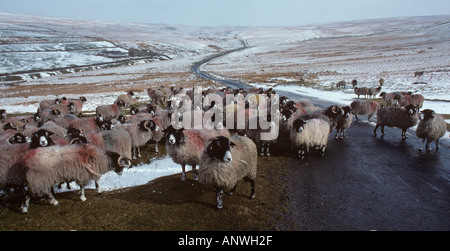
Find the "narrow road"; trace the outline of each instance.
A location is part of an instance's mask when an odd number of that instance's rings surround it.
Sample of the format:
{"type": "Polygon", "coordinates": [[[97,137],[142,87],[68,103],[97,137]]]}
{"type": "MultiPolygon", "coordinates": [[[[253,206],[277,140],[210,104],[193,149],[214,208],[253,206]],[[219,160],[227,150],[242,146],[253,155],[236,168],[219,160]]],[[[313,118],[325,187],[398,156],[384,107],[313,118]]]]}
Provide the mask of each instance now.
{"type": "MultiPolygon", "coordinates": [[[[333,131],[329,139],[329,145],[323,158],[314,153],[307,155],[306,160],[300,161],[293,156],[286,179],[285,195],[289,201],[283,222],[277,227],[282,230],[439,230],[450,231],[450,149],[442,144],[437,152],[433,149],[431,153],[418,151],[421,142],[412,130],[408,131],[406,140],[401,139],[401,129],[385,128],[386,136],[373,136],[374,125],[363,119],[359,122],[355,119],[344,140],[335,140],[333,131]]],[[[201,65],[233,51],[229,51],[194,64],[191,71],[203,78],[213,80],[234,88],[248,88],[250,87],[237,81],[222,79],[200,71],[201,65]]],[[[295,100],[308,100],[318,107],[328,107],[332,102],[306,97],[294,93],[277,91],[278,95],[283,95],[295,100]]]]}

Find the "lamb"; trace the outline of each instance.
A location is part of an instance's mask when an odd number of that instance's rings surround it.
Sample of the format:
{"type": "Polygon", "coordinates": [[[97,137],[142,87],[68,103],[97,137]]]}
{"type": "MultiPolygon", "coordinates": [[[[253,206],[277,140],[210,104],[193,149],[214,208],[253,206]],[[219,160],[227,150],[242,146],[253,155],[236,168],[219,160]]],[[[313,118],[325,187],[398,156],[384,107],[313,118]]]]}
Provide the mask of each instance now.
{"type": "MultiPolygon", "coordinates": [[[[437,142],[436,143],[436,152],[438,149],[438,142],[440,138],[444,136],[447,129],[446,123],[442,115],[436,114],[434,110],[428,109],[422,110],[423,117],[420,121],[416,129],[416,136],[423,139],[422,144],[426,143],[425,148],[429,151],[431,151],[431,146],[428,145],[433,141],[437,142]]],[[[419,149],[419,151],[423,151],[422,145],[419,149]]]]}
{"type": "Polygon", "coordinates": [[[308,153],[311,147],[319,149],[319,153],[322,157],[324,155],[327,145],[328,141],[328,137],[330,133],[330,127],[329,123],[325,120],[321,118],[313,118],[309,119],[299,118],[294,122],[290,132],[290,141],[294,147],[298,149],[298,156],[300,159],[304,159],[306,153],[308,153]]]}
{"type": "Polygon", "coordinates": [[[410,127],[414,126],[418,123],[419,117],[418,119],[417,108],[415,105],[409,105],[405,107],[385,107],[378,110],[377,115],[377,123],[374,130],[374,134],[376,137],[376,131],[379,126],[381,126],[381,131],[382,135],[385,135],[384,130],[384,126],[392,127],[396,127],[402,129],[402,139],[406,139],[406,130],[410,127]]]}
{"type": "Polygon", "coordinates": [[[131,139],[132,153],[132,159],[136,159],[142,157],[140,151],[140,147],[144,146],[152,137],[151,131],[155,129],[156,125],[153,121],[147,120],[140,120],[142,121],[137,121],[129,123],[123,124],[119,124],[115,126],[115,130],[122,130],[126,131],[129,135],[131,139]]]}
{"type": "Polygon", "coordinates": [[[353,119],[352,112],[352,108],[349,106],[344,106],[346,107],[342,107],[344,114],[338,115],[336,121],[336,132],[335,139],[339,139],[338,138],[342,139],[344,138],[346,129],[348,129],[352,123],[353,119]]]}
{"type": "Polygon", "coordinates": [[[25,167],[25,175],[28,188],[28,193],[22,205],[22,212],[27,213],[28,211],[30,196],[34,195],[39,197],[48,196],[51,204],[57,205],[58,201],[53,196],[51,190],[56,185],[64,182],[75,181],[80,187],[80,199],[85,202],[84,187],[93,179],[97,181],[104,173],[113,170],[120,175],[124,169],[126,159],[114,152],[104,151],[92,145],[67,145],[65,146],[53,146],[31,150],[26,153],[23,160],[25,167]]]}
{"type": "Polygon", "coordinates": [[[355,87],[354,89],[354,93],[358,96],[358,100],[361,94],[362,95],[367,96],[369,92],[369,89],[366,87],[359,87],[361,88],[355,87]]]}
{"type": "Polygon", "coordinates": [[[201,157],[205,143],[207,139],[206,131],[193,129],[187,129],[181,128],[177,130],[171,125],[163,131],[166,139],[166,147],[167,153],[172,159],[176,163],[182,165],[182,173],[181,180],[186,181],[185,166],[190,164],[194,173],[194,181],[198,180],[198,174],[196,168],[196,166],[200,164],[201,157]]]}
{"type": "Polygon", "coordinates": [[[378,102],[365,100],[366,101],[353,101],[350,105],[353,115],[355,115],[355,118],[359,120],[360,119],[356,116],[359,115],[368,115],[368,119],[369,121],[372,116],[376,114],[379,109],[379,104],[377,103],[378,102]]]}
{"type": "Polygon", "coordinates": [[[105,120],[110,120],[117,117],[118,116],[122,113],[125,106],[125,103],[121,100],[119,100],[114,103],[115,104],[109,105],[101,105],[96,108],[96,114],[97,116],[101,115],[103,116],[105,120]]]}
{"type": "Polygon", "coordinates": [[[224,189],[229,190],[231,196],[234,192],[238,181],[242,179],[250,182],[251,190],[250,200],[255,197],[255,181],[257,173],[257,149],[255,143],[250,139],[244,136],[235,135],[232,137],[227,137],[221,136],[211,139],[203,151],[201,156],[199,182],[206,184],[211,185],[215,188],[216,194],[217,209],[222,209],[223,205],[222,196],[224,189]]]}

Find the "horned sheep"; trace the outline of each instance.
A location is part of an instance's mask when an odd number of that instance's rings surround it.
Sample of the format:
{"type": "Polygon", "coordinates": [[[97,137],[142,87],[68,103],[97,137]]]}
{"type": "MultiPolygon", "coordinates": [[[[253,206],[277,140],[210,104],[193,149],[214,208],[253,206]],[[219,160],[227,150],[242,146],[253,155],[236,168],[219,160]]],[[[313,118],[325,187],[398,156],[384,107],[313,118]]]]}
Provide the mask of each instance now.
{"type": "Polygon", "coordinates": [[[117,100],[119,101],[114,102],[114,104],[108,105],[101,105],[96,108],[96,114],[97,116],[102,115],[106,120],[110,120],[117,117],[122,113],[125,106],[125,103],[121,100],[117,100]]]}
{"type": "Polygon", "coordinates": [[[337,116],[336,121],[336,132],[335,139],[339,139],[338,138],[342,139],[344,138],[346,129],[348,129],[352,123],[353,119],[352,112],[352,108],[349,106],[344,106],[346,107],[342,107],[343,113],[343,114],[337,116]]]}
{"type": "Polygon", "coordinates": [[[146,144],[150,140],[152,136],[151,131],[155,129],[157,125],[153,121],[147,120],[137,120],[132,122],[123,124],[118,124],[115,126],[115,130],[122,130],[127,131],[131,139],[132,153],[132,159],[141,158],[140,148],[146,144]]]}
{"type": "Polygon", "coordinates": [[[223,204],[222,196],[224,189],[229,190],[230,194],[234,193],[238,181],[242,179],[250,182],[251,190],[250,200],[255,197],[255,181],[257,173],[257,149],[255,144],[250,138],[243,136],[235,135],[231,137],[221,136],[214,138],[207,142],[207,146],[205,147],[201,156],[199,182],[206,184],[211,185],[215,188],[216,196],[217,208],[222,210],[223,204]]]}
{"type": "MultiPolygon", "coordinates": [[[[422,110],[423,117],[420,121],[416,129],[416,136],[423,139],[422,144],[426,142],[425,149],[431,152],[431,146],[428,145],[433,141],[437,142],[436,143],[436,151],[438,148],[438,142],[440,138],[444,136],[447,129],[446,123],[442,115],[436,114],[434,110],[428,109],[422,110]]],[[[421,146],[418,151],[422,151],[423,147],[421,146]]]]}
{"type": "Polygon", "coordinates": [[[402,139],[406,139],[406,130],[411,127],[417,125],[419,119],[417,112],[417,107],[414,105],[409,105],[405,107],[384,107],[378,110],[377,115],[377,123],[374,130],[374,135],[376,136],[377,127],[381,126],[381,131],[382,135],[385,135],[384,130],[384,126],[392,127],[396,127],[402,129],[402,139]]]}
{"type": "Polygon", "coordinates": [[[50,198],[50,203],[54,205],[58,204],[51,191],[54,186],[64,182],[75,181],[80,187],[80,199],[85,202],[84,187],[92,180],[98,180],[103,174],[113,170],[120,175],[124,169],[126,159],[114,152],[104,151],[92,145],[80,146],[82,145],[68,145],[64,146],[53,146],[31,150],[26,153],[24,157],[25,173],[29,191],[22,205],[22,212],[27,213],[31,194],[40,197],[46,196],[50,198]]]}

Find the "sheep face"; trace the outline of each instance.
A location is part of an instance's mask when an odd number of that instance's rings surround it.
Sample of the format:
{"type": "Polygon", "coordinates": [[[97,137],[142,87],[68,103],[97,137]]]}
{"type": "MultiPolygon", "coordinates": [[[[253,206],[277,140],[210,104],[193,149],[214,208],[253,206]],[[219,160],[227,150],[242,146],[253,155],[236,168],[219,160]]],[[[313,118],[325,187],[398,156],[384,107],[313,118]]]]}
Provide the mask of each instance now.
{"type": "Polygon", "coordinates": [[[41,129],[36,132],[33,135],[31,139],[30,149],[34,149],[40,147],[45,147],[49,146],[54,145],[54,143],[52,139],[49,137],[54,133],[41,129]]]}
{"type": "Polygon", "coordinates": [[[222,160],[225,162],[231,162],[232,160],[232,156],[231,152],[230,147],[234,148],[235,144],[227,138],[223,136],[219,136],[210,142],[207,147],[207,152],[208,156],[222,160]]]}
{"type": "Polygon", "coordinates": [[[106,153],[111,160],[112,167],[114,167],[114,171],[118,174],[121,175],[125,166],[126,168],[131,161],[131,160],[128,159],[123,157],[119,154],[115,152],[107,151],[106,152],[106,153]]]}
{"type": "Polygon", "coordinates": [[[307,122],[305,120],[301,119],[298,119],[294,121],[293,126],[293,130],[298,131],[296,132],[301,133],[303,131],[304,127],[304,126],[307,122]]]}
{"type": "MultiPolygon", "coordinates": [[[[130,109],[130,113],[131,115],[135,115],[140,111],[136,108],[134,107],[130,109]]],[[[122,116],[123,118],[123,115],[121,115],[118,117],[122,116]]]]}
{"type": "Polygon", "coordinates": [[[417,107],[414,105],[409,105],[405,107],[405,109],[409,115],[415,115],[413,114],[417,113],[417,107]]]}
{"type": "Polygon", "coordinates": [[[426,120],[434,118],[435,112],[435,111],[430,109],[426,109],[422,111],[423,117],[422,121],[423,120],[426,120]]]}
{"type": "Polygon", "coordinates": [[[25,143],[29,142],[29,138],[20,133],[16,133],[14,136],[9,139],[9,143],[12,144],[18,144],[25,143]]]}
{"type": "Polygon", "coordinates": [[[166,141],[167,143],[172,145],[179,144],[184,142],[184,133],[183,135],[184,128],[181,128],[177,130],[176,129],[175,130],[171,124],[169,127],[164,130],[163,131],[165,135],[166,141]]]}
{"type": "Polygon", "coordinates": [[[150,130],[155,132],[159,131],[159,128],[153,120],[149,120],[147,126],[148,124],[148,127],[150,130]]]}
{"type": "Polygon", "coordinates": [[[333,105],[326,109],[325,114],[327,116],[331,119],[335,119],[338,115],[342,115],[343,114],[343,110],[338,106],[337,105],[333,105]]]}
{"type": "Polygon", "coordinates": [[[346,106],[342,108],[343,113],[345,117],[349,117],[350,116],[352,112],[352,108],[350,106],[346,106]]]}

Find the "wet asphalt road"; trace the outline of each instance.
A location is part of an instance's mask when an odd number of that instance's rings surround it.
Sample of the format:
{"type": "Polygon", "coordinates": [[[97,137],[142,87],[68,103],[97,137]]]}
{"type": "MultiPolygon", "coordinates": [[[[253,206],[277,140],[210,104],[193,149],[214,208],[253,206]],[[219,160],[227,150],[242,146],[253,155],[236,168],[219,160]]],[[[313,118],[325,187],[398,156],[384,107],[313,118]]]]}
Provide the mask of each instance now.
{"type": "MultiPolygon", "coordinates": [[[[418,152],[421,142],[412,130],[408,130],[406,140],[401,140],[401,130],[396,128],[385,128],[386,135],[382,137],[379,129],[376,137],[373,133],[374,125],[367,122],[367,118],[362,117],[360,121],[355,121],[347,131],[345,140],[334,140],[335,131],[330,134],[328,147],[323,158],[313,152],[307,155],[305,160],[301,161],[293,157],[289,167],[290,174],[286,179],[285,195],[288,201],[287,210],[283,222],[277,227],[282,230],[433,230],[450,230],[450,149],[442,144],[437,152],[433,148],[432,152],[418,152]]],[[[229,80],[219,79],[199,71],[200,65],[215,58],[210,58],[194,65],[191,70],[201,77],[214,80],[235,88],[249,88],[244,84],[229,80]]],[[[315,105],[325,108],[333,103],[314,98],[308,98],[297,94],[285,92],[277,92],[280,96],[284,95],[294,100],[306,99],[315,105]]],[[[376,122],[376,116],[371,120],[376,122]]]]}

